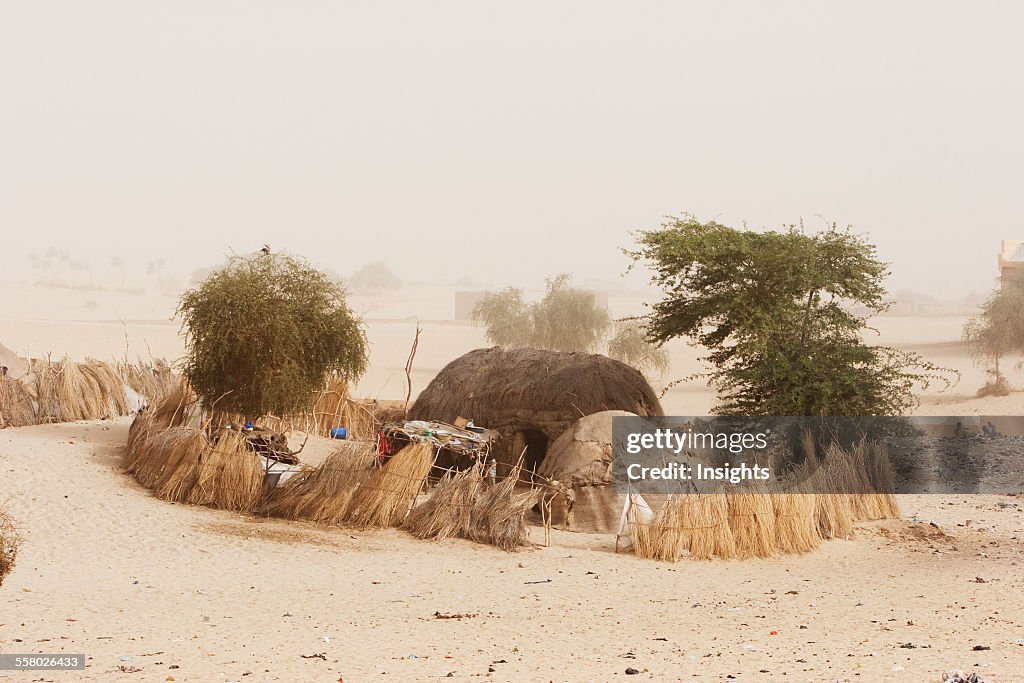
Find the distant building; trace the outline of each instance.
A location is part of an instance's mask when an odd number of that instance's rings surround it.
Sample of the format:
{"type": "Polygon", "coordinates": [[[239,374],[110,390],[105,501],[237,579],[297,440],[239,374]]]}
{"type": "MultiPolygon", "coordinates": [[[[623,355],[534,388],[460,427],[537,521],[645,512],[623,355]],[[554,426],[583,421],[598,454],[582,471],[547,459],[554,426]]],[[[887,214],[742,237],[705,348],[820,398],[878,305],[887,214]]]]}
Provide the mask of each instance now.
{"type": "Polygon", "coordinates": [[[471,312],[478,303],[486,296],[487,291],[455,291],[454,313],[455,313],[454,319],[460,321],[465,321],[470,319],[471,312]]]}
{"type": "Polygon", "coordinates": [[[1003,240],[999,260],[1001,288],[1005,288],[1012,283],[1024,284],[1024,240],[1003,240]]]}

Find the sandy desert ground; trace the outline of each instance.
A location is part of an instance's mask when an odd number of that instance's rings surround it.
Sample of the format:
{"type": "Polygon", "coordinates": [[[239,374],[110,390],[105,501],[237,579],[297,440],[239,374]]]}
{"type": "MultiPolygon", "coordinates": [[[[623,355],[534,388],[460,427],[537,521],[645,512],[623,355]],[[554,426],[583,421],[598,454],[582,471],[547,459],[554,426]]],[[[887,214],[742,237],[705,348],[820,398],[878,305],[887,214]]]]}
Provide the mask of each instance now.
{"type": "MultiPolygon", "coordinates": [[[[997,683],[1024,681],[1024,496],[901,496],[904,519],[863,525],[852,540],[829,542],[810,554],[766,560],[658,563],[614,553],[614,537],[554,531],[552,545],[510,553],[460,540],[427,544],[396,531],[353,532],[160,502],[123,473],[120,462],[130,419],[0,430],[0,499],[18,521],[26,539],[17,566],[0,589],[0,651],[85,653],[89,658],[86,672],[6,674],[6,681],[344,681],[387,680],[604,681],[626,680],[849,681],[940,681],[943,670],[965,669],[997,683]]],[[[110,358],[128,355],[177,357],[181,348],[171,297],[102,294],[1,285],[0,341],[15,350],[110,358]]],[[[353,301],[368,317],[374,367],[357,389],[360,395],[399,399],[404,392],[403,367],[418,316],[424,323],[413,388],[419,391],[446,362],[484,342],[478,328],[451,322],[449,290],[353,301]]],[[[925,392],[920,414],[1024,414],[1024,393],[982,400],[971,397],[984,378],[957,342],[962,317],[878,318],[879,338],[963,371],[962,384],[947,393],[925,392]]],[[[706,387],[691,383],[666,395],[668,413],[704,414],[714,401],[706,387]]],[[[696,352],[681,344],[673,347],[673,376],[697,369],[696,352]]],[[[1010,383],[1024,386],[1017,370],[1010,383]]]]}

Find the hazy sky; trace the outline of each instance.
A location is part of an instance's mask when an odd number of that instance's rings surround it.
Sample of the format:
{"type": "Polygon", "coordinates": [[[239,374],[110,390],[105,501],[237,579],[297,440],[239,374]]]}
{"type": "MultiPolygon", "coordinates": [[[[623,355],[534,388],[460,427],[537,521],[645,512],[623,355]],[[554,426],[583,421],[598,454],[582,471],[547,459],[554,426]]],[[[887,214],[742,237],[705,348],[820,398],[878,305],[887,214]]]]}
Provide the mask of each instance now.
{"type": "Polygon", "coordinates": [[[582,278],[617,278],[627,263],[617,249],[630,244],[629,230],[654,227],[664,214],[686,212],[736,225],[773,226],[822,215],[870,234],[894,269],[893,287],[911,286],[950,296],[992,287],[1000,238],[1022,237],[1024,3],[494,2],[0,2],[0,225],[4,268],[11,277],[30,276],[26,256],[54,244],[105,268],[114,253],[139,262],[161,255],[181,273],[216,260],[229,249],[289,248],[343,273],[383,258],[405,279],[452,280],[463,273],[491,282],[538,282],[546,275],[567,270],[582,278]]]}

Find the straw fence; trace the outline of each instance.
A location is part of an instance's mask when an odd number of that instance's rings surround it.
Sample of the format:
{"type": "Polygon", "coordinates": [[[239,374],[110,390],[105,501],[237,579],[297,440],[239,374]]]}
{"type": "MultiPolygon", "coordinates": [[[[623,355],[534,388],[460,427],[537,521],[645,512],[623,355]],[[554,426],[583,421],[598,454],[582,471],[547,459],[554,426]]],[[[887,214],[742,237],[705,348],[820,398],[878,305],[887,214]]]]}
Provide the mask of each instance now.
{"type": "Polygon", "coordinates": [[[179,382],[166,363],[159,361],[153,364],[114,364],[91,359],[78,363],[65,358],[57,360],[48,358],[33,361],[28,373],[20,378],[0,376],[0,428],[82,420],[109,419],[130,414],[133,408],[129,399],[129,389],[150,400],[154,399],[179,382]]]}
{"type": "Polygon", "coordinates": [[[538,490],[519,491],[519,470],[494,485],[485,484],[480,465],[464,472],[438,471],[435,446],[425,442],[410,442],[379,467],[374,446],[368,442],[344,441],[318,466],[304,468],[277,486],[263,486],[268,474],[258,455],[248,447],[243,432],[205,423],[197,410],[195,397],[184,387],[180,392],[167,395],[137,417],[129,432],[125,465],[128,472],[161,499],[325,524],[359,528],[401,527],[421,538],[441,539],[456,535],[511,551],[527,542],[525,515],[540,498],[538,490]],[[440,473],[438,484],[427,496],[428,483],[440,473]]]}
{"type": "Polygon", "coordinates": [[[784,554],[809,552],[828,539],[848,537],[855,521],[897,518],[900,513],[893,491],[893,471],[884,447],[863,440],[848,451],[832,445],[822,462],[815,459],[811,443],[802,467],[790,475],[791,487],[771,489],[764,485],[749,485],[728,493],[680,494],[669,497],[649,522],[642,515],[630,514],[628,518],[635,553],[641,557],[673,562],[686,557],[694,559],[768,557],[784,554]]]}

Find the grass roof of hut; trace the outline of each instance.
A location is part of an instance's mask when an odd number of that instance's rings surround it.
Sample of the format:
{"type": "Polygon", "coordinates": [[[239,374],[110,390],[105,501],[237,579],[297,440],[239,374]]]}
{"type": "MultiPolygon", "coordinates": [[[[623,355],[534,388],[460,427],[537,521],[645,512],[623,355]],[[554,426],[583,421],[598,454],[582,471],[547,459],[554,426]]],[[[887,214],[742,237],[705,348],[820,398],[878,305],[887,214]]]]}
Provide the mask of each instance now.
{"type": "Polygon", "coordinates": [[[608,410],[623,410],[643,416],[664,414],[655,392],[641,373],[629,365],[598,354],[573,353],[524,348],[505,349],[495,347],[471,351],[449,363],[421,393],[410,410],[410,419],[430,419],[450,422],[461,416],[471,419],[482,427],[498,426],[514,413],[521,419],[532,415],[553,414],[573,420],[585,415],[608,410]]]}

